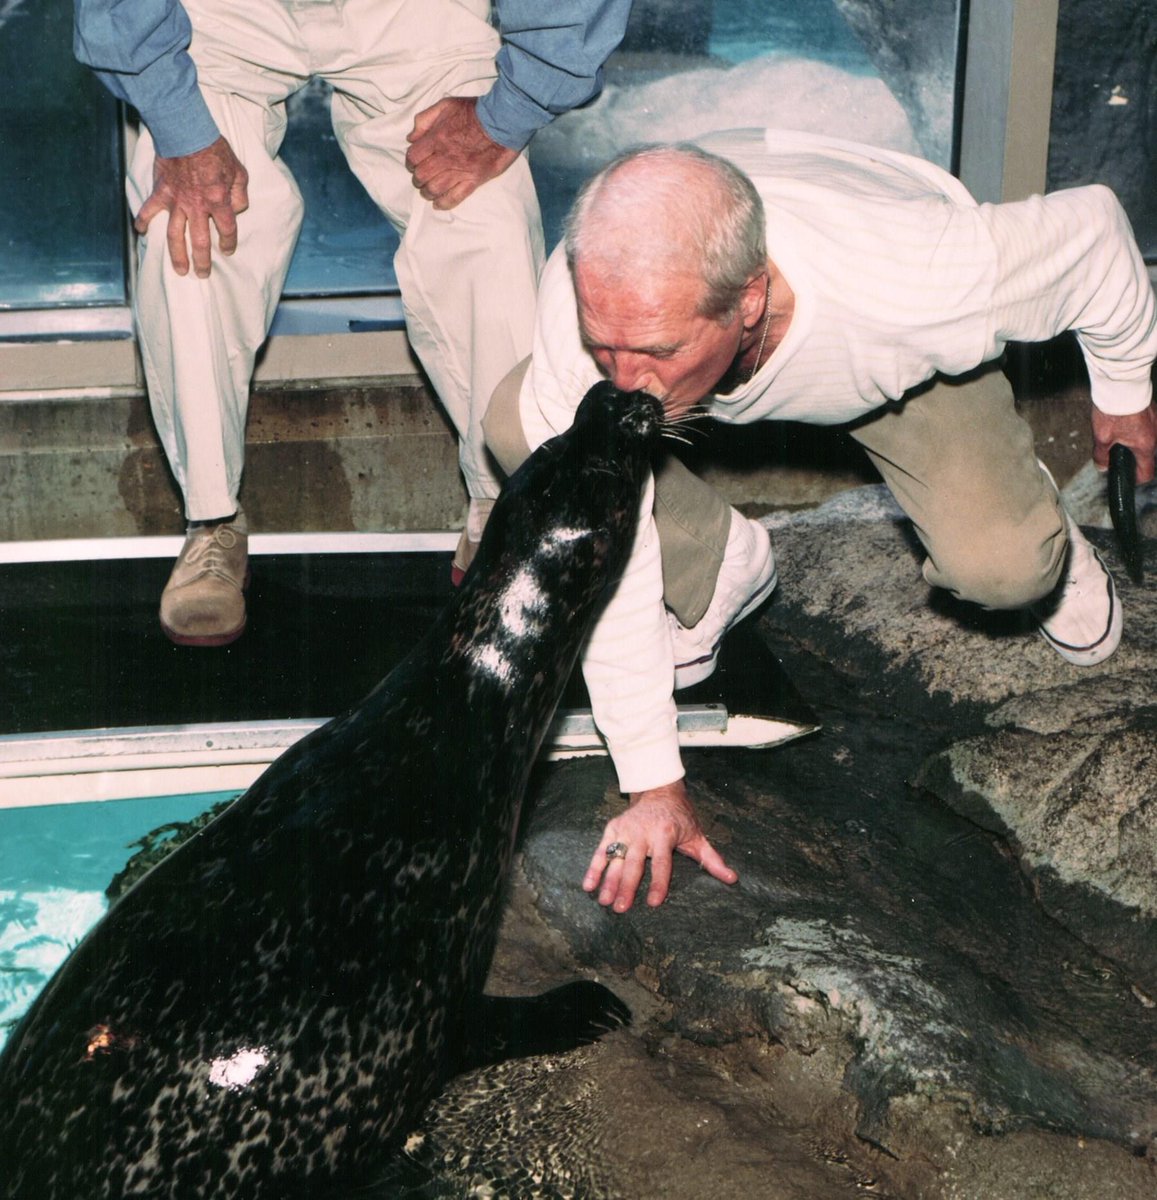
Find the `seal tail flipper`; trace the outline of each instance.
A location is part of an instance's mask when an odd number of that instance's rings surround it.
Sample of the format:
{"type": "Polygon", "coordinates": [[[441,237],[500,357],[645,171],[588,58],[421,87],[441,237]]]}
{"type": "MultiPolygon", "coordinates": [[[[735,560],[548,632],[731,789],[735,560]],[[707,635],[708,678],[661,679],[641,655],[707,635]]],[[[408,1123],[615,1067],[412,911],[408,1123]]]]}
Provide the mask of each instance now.
{"type": "Polygon", "coordinates": [[[578,980],[534,997],[507,997],[481,996],[473,1010],[456,1069],[466,1071],[520,1057],[565,1052],[598,1040],[605,1033],[630,1023],[631,1010],[610,990],[592,981],[578,980]]]}

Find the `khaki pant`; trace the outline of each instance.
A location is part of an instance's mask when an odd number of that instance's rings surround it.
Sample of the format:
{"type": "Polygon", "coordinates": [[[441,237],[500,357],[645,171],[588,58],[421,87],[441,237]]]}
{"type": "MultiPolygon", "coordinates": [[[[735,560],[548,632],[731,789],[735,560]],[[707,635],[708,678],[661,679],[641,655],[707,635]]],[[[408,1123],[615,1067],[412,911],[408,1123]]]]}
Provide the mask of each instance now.
{"type": "MultiPolygon", "coordinates": [[[[536,285],[543,258],[541,222],[525,156],[454,209],[440,213],[418,195],[403,162],[414,114],[448,95],[480,95],[492,85],[499,39],[487,20],[488,0],[247,0],[182,0],[194,27],[191,47],[202,92],[225,138],[249,172],[249,209],[238,217],[239,247],[230,258],[215,254],[210,279],[176,276],[167,256],[165,218],[156,218],[140,242],[136,314],[154,420],[193,521],[234,512],[244,458],[244,434],[251,373],[279,299],[303,216],[300,192],[278,154],[286,126],[285,101],[312,76],[324,77],[334,85],[332,112],[335,133],[350,166],[402,237],[395,262],[410,339],[460,436],[460,463],[471,496],[496,496],[499,487],[484,454],[477,397],[489,397],[500,380],[530,349],[536,285]]],[[[154,148],[146,132],[139,141],[126,186],[134,214],[151,192],[154,148]]]]}
{"type": "MultiPolygon", "coordinates": [[[[906,400],[851,426],[850,433],[863,445],[902,508],[911,519],[928,555],[922,571],[928,582],[990,609],[1021,609],[1050,592],[1059,580],[1066,553],[1066,520],[1055,489],[1036,461],[1030,428],[1016,411],[1011,388],[1000,369],[991,365],[960,379],[937,380],[914,392],[906,400]]],[[[665,603],[689,627],[701,618],[711,598],[726,544],[731,509],[721,497],[669,455],[655,473],[655,517],[663,558],[665,603]]],[[[499,385],[483,423],[487,442],[500,465],[509,473],[530,453],[519,419],[518,393],[527,365],[524,361],[499,385]]]]}

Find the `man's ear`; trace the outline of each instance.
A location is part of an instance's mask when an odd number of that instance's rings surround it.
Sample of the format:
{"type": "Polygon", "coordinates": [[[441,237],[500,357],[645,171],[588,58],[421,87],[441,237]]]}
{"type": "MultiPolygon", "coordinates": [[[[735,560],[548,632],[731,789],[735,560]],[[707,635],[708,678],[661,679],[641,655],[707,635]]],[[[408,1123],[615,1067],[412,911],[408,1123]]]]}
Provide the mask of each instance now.
{"type": "Polygon", "coordinates": [[[765,304],[768,294],[768,276],[766,270],[748,280],[741,293],[740,304],[744,327],[750,331],[765,319],[765,304]]]}

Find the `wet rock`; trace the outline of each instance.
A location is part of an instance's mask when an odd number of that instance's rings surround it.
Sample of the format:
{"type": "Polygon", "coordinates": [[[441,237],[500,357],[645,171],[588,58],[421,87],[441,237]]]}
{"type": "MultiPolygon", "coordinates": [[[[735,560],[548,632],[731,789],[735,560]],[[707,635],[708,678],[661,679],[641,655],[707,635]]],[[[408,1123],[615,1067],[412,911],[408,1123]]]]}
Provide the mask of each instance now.
{"type": "Polygon", "coordinates": [[[716,1047],[758,1035],[805,1057],[836,1046],[848,1059],[843,1084],[857,1098],[856,1134],[893,1153],[892,1110],[901,1101],[951,1102],[973,1128],[992,1133],[1033,1126],[1145,1146],[1157,1133],[1157,1021],[1120,975],[1048,918],[997,840],[904,784],[905,766],[919,764],[922,745],[888,746],[895,730],[856,723],[814,740],[762,755],[696,754],[690,765],[700,807],[713,818],[709,833],[742,875],[738,886],[727,889],[686,862],[678,863],[672,896],[662,908],[610,915],[576,886],[601,816],[591,817],[588,795],[607,780],[606,764],[570,763],[546,779],[524,851],[525,870],[547,921],[565,934],[580,959],[633,972],[672,1006],[667,1028],[693,1041],[716,1047]],[[871,773],[872,786],[850,787],[847,776],[857,770],[871,773]]]}
{"type": "MultiPolygon", "coordinates": [[[[611,915],[577,887],[603,821],[622,804],[607,763],[568,763],[544,774],[522,854],[542,914],[584,962],[629,972],[670,1006],[665,1028],[699,1045],[721,1048],[759,1038],[804,1058],[822,1052],[841,1059],[857,1137],[900,1160],[951,1111],[957,1142],[944,1163],[981,1151],[960,1130],[1002,1135],[1002,1157],[1013,1134],[1107,1139],[1142,1155],[1157,1148],[1157,816],[1153,779],[1157,716],[1149,685],[1157,607],[1147,593],[1122,581],[1127,639],[1110,663],[1083,671],[1064,664],[1020,617],[981,613],[934,595],[920,576],[921,548],[883,487],[845,494],[817,510],[772,518],[781,585],[759,628],[825,724],[818,736],[769,752],[705,752],[687,755],[689,781],[711,838],[742,877],[729,889],[681,859],[667,905],[611,915]]],[[[975,1195],[945,1167],[921,1195],[975,1195]]],[[[1055,1169],[1051,1162],[1001,1195],[1026,1196],[1055,1169]]],[[[1108,561],[1120,565],[1109,531],[1092,532],[1108,561]]],[[[1128,1170],[1123,1196],[1149,1188],[1128,1170]]]]}
{"type": "MultiPolygon", "coordinates": [[[[782,584],[762,623],[771,645],[803,649],[828,662],[843,679],[863,684],[868,694],[885,699],[906,715],[974,720],[1012,698],[1074,687],[1084,690],[1111,679],[1124,688],[1151,668],[1157,624],[1157,593],[1128,581],[1112,533],[1098,528],[1088,532],[1114,574],[1125,613],[1125,634],[1116,656],[1101,666],[1079,670],[1068,665],[1034,633],[1033,621],[1026,614],[986,612],[929,587],[919,573],[924,554],[909,524],[882,484],[854,490],[804,515],[778,515],[767,520],[775,538],[782,584]]],[[[1157,564],[1157,546],[1149,540],[1146,558],[1157,564]]]]}
{"type": "Polygon", "coordinates": [[[1145,705],[1100,731],[1079,727],[1048,733],[1009,728],[958,743],[928,761],[917,781],[983,827],[999,832],[1013,847],[1045,910],[1119,967],[1141,1003],[1157,1008],[1157,707],[1145,705]]]}

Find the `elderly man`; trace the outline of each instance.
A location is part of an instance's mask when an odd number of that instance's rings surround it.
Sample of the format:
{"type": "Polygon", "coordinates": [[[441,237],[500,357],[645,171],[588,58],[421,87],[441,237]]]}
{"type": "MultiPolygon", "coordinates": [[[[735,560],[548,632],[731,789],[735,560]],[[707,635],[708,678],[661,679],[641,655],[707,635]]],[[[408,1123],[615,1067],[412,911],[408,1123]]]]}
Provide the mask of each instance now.
{"type": "MultiPolygon", "coordinates": [[[[484,423],[487,439],[505,469],[569,423],[583,391],[599,377],[658,396],[673,419],[701,404],[719,421],[789,420],[848,423],[914,524],[926,551],[925,580],[987,608],[1031,608],[1043,637],[1070,663],[1090,666],[1112,655],[1121,635],[1121,610],[1109,572],[1075,524],[1067,518],[996,362],[1008,340],[1040,341],[1074,329],[1092,377],[1094,459],[1102,468],[1115,441],[1134,449],[1140,482],[1153,478],[1157,427],[1149,379],[1157,342],[1154,296],[1126,218],[1111,192],[1095,185],[1002,205],[977,204],[957,180],[928,162],[847,142],[773,131],[745,131],[703,139],[707,147],[655,147],[621,157],[592,180],[575,203],[566,238],[543,272],[532,357],[499,386],[484,423]]],[[[592,639],[583,664],[594,712],[631,805],[607,825],[583,884],[619,913],[631,907],[650,857],[649,905],[665,899],[676,849],[727,883],[738,878],[703,834],[686,791],[676,737],[673,689],[709,675],[723,634],[774,589],[777,569],[766,529],[737,513],[675,462],[659,467],[630,565],[592,639]]]]}
{"type": "Polygon", "coordinates": [[[285,101],[315,75],[331,82],[334,133],[353,171],[402,237],[395,262],[410,339],[458,432],[461,466],[471,501],[464,556],[499,488],[483,452],[478,397],[485,397],[530,348],[536,282],[542,259],[542,223],[523,150],[537,128],[598,92],[602,65],[624,33],[631,0],[495,0],[501,34],[490,26],[487,0],[76,0],[76,51],[116,95],[137,108],[145,127],[130,166],[127,189],[140,244],[136,315],[150,401],[161,441],[185,500],[188,536],[161,599],[161,627],[178,644],[211,646],[229,643],[244,631],[248,530],[238,503],[250,378],[282,290],[302,218],[301,194],[278,153],[286,127],[285,101]]]}

